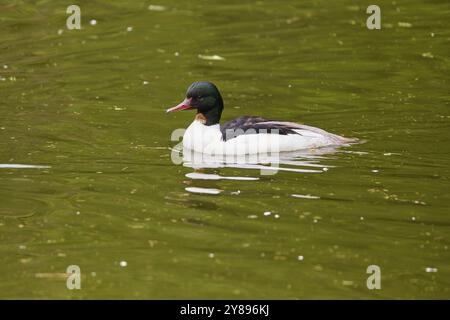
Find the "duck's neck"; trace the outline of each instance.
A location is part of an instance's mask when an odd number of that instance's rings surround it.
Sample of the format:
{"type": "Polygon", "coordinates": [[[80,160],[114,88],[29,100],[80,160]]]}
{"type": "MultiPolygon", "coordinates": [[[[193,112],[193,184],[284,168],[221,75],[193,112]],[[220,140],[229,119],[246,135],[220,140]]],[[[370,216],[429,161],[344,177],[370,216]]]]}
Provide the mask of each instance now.
{"type": "Polygon", "coordinates": [[[213,126],[211,125],[219,124],[222,112],[224,107],[223,105],[223,101],[221,96],[219,93],[219,96],[215,105],[213,108],[206,110],[202,110],[198,109],[197,111],[196,120],[202,121],[202,123],[208,126],[213,126]]]}

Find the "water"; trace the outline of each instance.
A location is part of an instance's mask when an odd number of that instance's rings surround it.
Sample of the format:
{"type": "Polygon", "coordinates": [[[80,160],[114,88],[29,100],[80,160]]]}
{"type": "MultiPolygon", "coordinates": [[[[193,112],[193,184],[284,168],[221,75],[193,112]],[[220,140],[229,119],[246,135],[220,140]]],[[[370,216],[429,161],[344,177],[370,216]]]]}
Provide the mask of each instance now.
{"type": "Polygon", "coordinates": [[[286,1],[242,2],[172,1],[158,2],[136,1],[81,1],[82,31],[65,29],[66,6],[49,0],[35,3],[0,1],[0,253],[0,298],[433,298],[450,298],[449,203],[449,58],[448,1],[377,1],[382,10],[382,31],[367,31],[365,7],[350,1],[286,1]],[[185,161],[185,165],[173,165],[170,154],[177,143],[169,139],[173,129],[187,127],[194,117],[189,111],[166,115],[164,110],[182,99],[187,85],[196,80],[211,80],[219,86],[225,101],[224,121],[245,114],[300,122],[365,141],[355,146],[286,158],[275,175],[262,175],[258,165],[205,165],[185,161]],[[67,290],[64,273],[69,265],[80,266],[82,290],[67,290]],[[367,266],[378,265],[381,269],[381,290],[367,290],[367,266]]]}

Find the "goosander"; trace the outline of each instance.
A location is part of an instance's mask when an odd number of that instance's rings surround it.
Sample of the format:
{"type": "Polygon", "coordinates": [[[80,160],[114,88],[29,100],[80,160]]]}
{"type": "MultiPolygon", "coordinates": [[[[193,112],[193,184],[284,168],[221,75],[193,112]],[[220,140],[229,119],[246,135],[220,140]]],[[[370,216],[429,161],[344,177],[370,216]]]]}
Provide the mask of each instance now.
{"type": "Polygon", "coordinates": [[[187,90],[185,99],[177,105],[166,110],[167,113],[181,110],[196,109],[197,113],[194,120],[183,135],[183,148],[206,154],[234,154],[239,155],[246,154],[275,153],[331,146],[347,145],[358,140],[344,137],[330,133],[318,128],[288,121],[269,120],[258,116],[242,116],[221,125],[219,124],[224,106],[222,97],[217,87],[212,82],[194,82],[187,90]]]}

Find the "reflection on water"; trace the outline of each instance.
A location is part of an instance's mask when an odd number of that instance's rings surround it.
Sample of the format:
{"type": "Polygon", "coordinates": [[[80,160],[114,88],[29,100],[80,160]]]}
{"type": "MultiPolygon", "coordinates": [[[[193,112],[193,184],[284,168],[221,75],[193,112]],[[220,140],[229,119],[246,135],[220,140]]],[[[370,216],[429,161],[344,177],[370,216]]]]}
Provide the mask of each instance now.
{"type": "Polygon", "coordinates": [[[192,187],[186,187],[185,190],[189,192],[195,193],[206,194],[212,194],[216,195],[220,193],[221,191],[222,190],[212,188],[208,188],[192,187]]]}
{"type": "Polygon", "coordinates": [[[4,168],[5,169],[44,169],[51,168],[51,166],[36,165],[20,164],[0,164],[0,169],[4,168]]]}
{"type": "MultiPolygon", "coordinates": [[[[213,180],[256,181],[261,179],[259,177],[245,176],[224,176],[217,174],[204,172],[212,169],[227,168],[242,169],[242,173],[250,171],[253,175],[255,170],[259,170],[261,175],[275,175],[279,171],[287,171],[299,173],[324,173],[335,166],[321,164],[319,160],[329,159],[330,156],[342,150],[342,147],[327,147],[312,149],[308,149],[272,154],[227,155],[216,155],[199,153],[189,149],[177,147],[172,150],[172,159],[174,158],[173,153],[177,153],[182,154],[183,165],[194,169],[194,172],[187,173],[185,176],[193,180],[213,180]],[[302,169],[298,167],[312,167],[318,169],[302,169]]],[[[223,190],[207,187],[186,187],[185,190],[192,193],[216,195],[220,194],[223,190]]],[[[317,196],[297,194],[292,194],[291,197],[306,199],[321,199],[317,196]]],[[[239,190],[230,192],[231,195],[238,195],[242,192],[239,190]]]]}
{"type": "Polygon", "coordinates": [[[215,174],[209,174],[196,172],[192,172],[185,175],[187,177],[192,179],[209,180],[227,180],[248,181],[256,180],[260,179],[256,177],[242,177],[236,176],[232,177],[228,176],[222,176],[215,174]]]}
{"type": "MultiPolygon", "coordinates": [[[[259,170],[261,175],[273,175],[280,171],[288,171],[302,173],[322,173],[334,166],[330,165],[320,164],[320,159],[327,159],[326,156],[334,154],[339,151],[342,147],[323,147],[323,148],[299,150],[298,151],[267,154],[228,155],[220,155],[202,154],[186,148],[182,150],[173,149],[172,151],[182,153],[183,166],[190,167],[195,169],[208,168],[235,168],[247,170],[259,170]],[[318,168],[316,169],[305,169],[307,168],[318,168]]],[[[207,179],[208,177],[213,180],[226,179],[237,180],[254,179],[256,178],[229,177],[194,175],[191,173],[189,177],[195,179],[207,179]]]]}

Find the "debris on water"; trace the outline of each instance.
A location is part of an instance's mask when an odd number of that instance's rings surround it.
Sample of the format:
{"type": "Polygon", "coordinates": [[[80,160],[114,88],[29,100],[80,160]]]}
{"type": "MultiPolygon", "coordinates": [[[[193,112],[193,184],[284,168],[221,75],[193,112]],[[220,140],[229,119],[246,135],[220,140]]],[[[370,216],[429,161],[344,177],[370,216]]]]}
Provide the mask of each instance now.
{"type": "Polygon", "coordinates": [[[180,55],[179,52],[174,52],[174,56],[179,56],[180,55]]]}
{"type": "Polygon", "coordinates": [[[46,279],[66,279],[68,275],[67,273],[35,273],[35,277],[37,278],[46,279]]]}
{"type": "Polygon", "coordinates": [[[273,258],[273,260],[282,261],[286,261],[287,259],[287,257],[280,252],[276,252],[273,258]]]}
{"type": "Polygon", "coordinates": [[[148,10],[153,11],[161,12],[166,10],[166,7],[161,5],[152,5],[152,4],[148,6],[148,10]]]}
{"type": "Polygon", "coordinates": [[[226,60],[225,58],[218,55],[204,55],[200,54],[199,53],[198,58],[205,60],[220,61],[226,60]]]}
{"type": "Polygon", "coordinates": [[[304,256],[300,255],[297,257],[298,262],[299,261],[303,261],[304,260],[304,256]]]}
{"type": "Polygon", "coordinates": [[[326,171],[330,170],[326,167],[325,166],[322,170],[326,172],[326,171]]]}
{"type": "Polygon", "coordinates": [[[215,256],[215,254],[213,253],[209,253],[208,256],[210,258],[214,258],[215,256]]]}
{"type": "Polygon", "coordinates": [[[147,81],[143,81],[143,85],[148,85],[150,83],[147,81]]]}
{"type": "Polygon", "coordinates": [[[364,216],[363,218],[361,215],[360,220],[364,220],[364,216]]]}
{"type": "Polygon", "coordinates": [[[122,111],[127,109],[123,107],[119,107],[115,105],[114,107],[113,105],[114,110],[117,111],[122,111]]]}
{"type": "Polygon", "coordinates": [[[121,267],[126,267],[128,265],[127,261],[120,261],[119,264],[121,267]]]}
{"type": "Polygon", "coordinates": [[[270,216],[271,214],[271,212],[269,211],[267,211],[262,214],[265,216],[270,216]]]}
{"type": "Polygon", "coordinates": [[[349,5],[351,6],[346,6],[347,9],[351,11],[359,11],[360,9],[360,7],[356,5],[349,5]]]}
{"type": "Polygon", "coordinates": [[[64,31],[63,29],[59,29],[57,32],[58,35],[62,35],[64,31]]]}
{"type": "Polygon", "coordinates": [[[354,282],[349,280],[343,280],[342,283],[342,285],[347,286],[353,286],[354,284],[354,282]]]}
{"type": "Polygon", "coordinates": [[[433,267],[429,267],[425,268],[425,271],[428,273],[434,273],[438,272],[438,269],[433,267]]]}
{"type": "Polygon", "coordinates": [[[126,28],[127,32],[129,32],[133,31],[133,27],[131,26],[130,26],[126,28]]]}
{"type": "Polygon", "coordinates": [[[209,188],[191,187],[186,187],[185,190],[192,193],[209,194],[211,194],[216,195],[218,194],[223,191],[218,189],[213,188],[209,188]]]}
{"type": "Polygon", "coordinates": [[[157,243],[158,245],[158,240],[148,240],[149,245],[152,249],[157,243]]]}
{"type": "Polygon", "coordinates": [[[400,27],[407,28],[411,28],[412,26],[412,24],[407,22],[398,22],[398,26],[400,27]]]}
{"type": "Polygon", "coordinates": [[[413,221],[416,221],[416,218],[415,217],[411,217],[412,222],[413,221]]]}
{"type": "Polygon", "coordinates": [[[242,192],[239,190],[235,191],[233,191],[229,194],[234,195],[238,195],[242,192]]]}
{"type": "Polygon", "coordinates": [[[97,22],[95,19],[91,19],[93,20],[90,20],[89,24],[90,22],[90,25],[94,26],[98,23],[97,22]]]}
{"type": "Polygon", "coordinates": [[[256,215],[250,215],[246,217],[249,219],[256,219],[259,217],[256,215]]]}
{"type": "Polygon", "coordinates": [[[4,70],[5,69],[8,69],[8,65],[4,64],[6,65],[3,65],[4,70]]]}
{"type": "Polygon", "coordinates": [[[280,215],[276,214],[274,216],[275,220],[276,219],[280,218],[280,215]]]}
{"type": "Polygon", "coordinates": [[[378,173],[380,171],[375,169],[370,171],[374,172],[372,173],[378,173]]]}
{"type": "Polygon", "coordinates": [[[424,52],[426,53],[422,53],[421,56],[424,58],[430,58],[430,59],[434,58],[434,55],[430,52],[424,52]]]}
{"type": "Polygon", "coordinates": [[[300,18],[296,16],[293,16],[293,17],[286,19],[286,23],[289,24],[291,24],[300,20],[300,18]]]}

